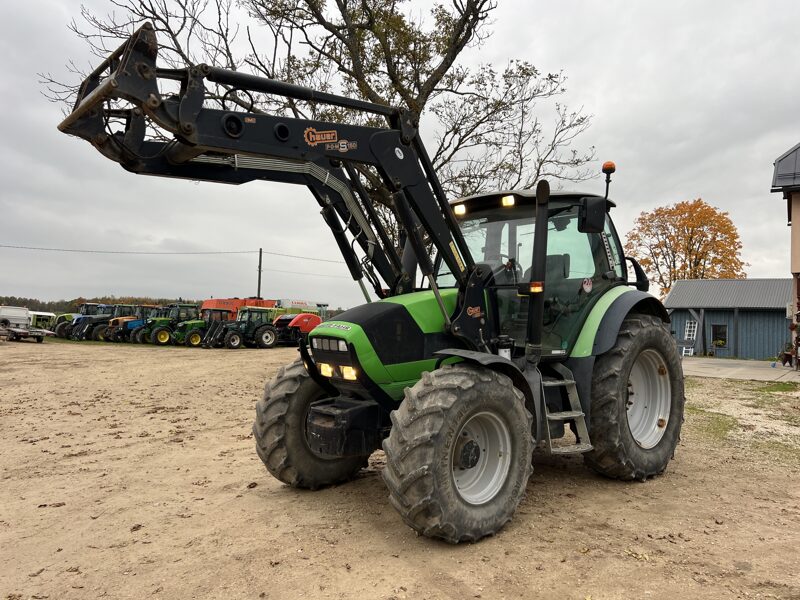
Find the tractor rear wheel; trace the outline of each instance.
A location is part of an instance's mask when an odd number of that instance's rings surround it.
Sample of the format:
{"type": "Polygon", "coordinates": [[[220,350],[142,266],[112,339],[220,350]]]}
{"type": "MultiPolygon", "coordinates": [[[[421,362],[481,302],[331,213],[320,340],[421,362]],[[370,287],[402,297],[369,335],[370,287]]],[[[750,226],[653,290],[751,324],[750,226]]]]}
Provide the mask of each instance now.
{"type": "Polygon", "coordinates": [[[421,534],[451,542],[474,541],[497,532],[511,519],[524,493],[532,470],[531,461],[533,442],[531,434],[532,416],[525,407],[525,398],[506,376],[488,369],[465,364],[444,366],[431,373],[425,373],[413,387],[406,389],[405,399],[397,410],[391,413],[392,427],[389,437],[382,442],[387,464],[382,474],[390,493],[389,500],[406,523],[421,534]]]}
{"type": "Polygon", "coordinates": [[[155,329],[152,333],[150,337],[151,342],[155,345],[164,346],[170,344],[171,340],[171,330],[167,327],[162,326],[155,329]]]}
{"type": "Polygon", "coordinates": [[[241,333],[237,331],[228,331],[225,335],[224,340],[224,344],[227,348],[232,349],[237,349],[242,347],[243,341],[241,333]]]}
{"type": "Polygon", "coordinates": [[[342,457],[326,457],[314,453],[308,445],[306,437],[306,421],[311,403],[325,397],[325,392],[308,374],[302,362],[298,360],[280,369],[274,378],[267,382],[263,397],[256,405],[256,417],[253,427],[257,453],[269,472],[277,479],[293,487],[312,489],[347,481],[353,478],[359,470],[367,465],[368,456],[342,457]]]}
{"type": "Polygon", "coordinates": [[[204,331],[200,329],[196,329],[191,331],[186,334],[184,342],[187,347],[199,347],[202,343],[204,335],[204,331]]]}
{"type": "Polygon", "coordinates": [[[590,415],[590,433],[593,450],[583,456],[587,465],[599,473],[615,479],[643,481],[664,471],[672,458],[679,439],[684,413],[684,388],[682,368],[674,339],[660,319],[649,315],[632,314],[627,317],[621,326],[615,346],[598,358],[594,366],[590,415]]]}
{"type": "Polygon", "coordinates": [[[277,333],[275,328],[271,325],[264,325],[257,330],[255,334],[255,338],[259,348],[268,349],[275,346],[277,339],[277,333]]]}

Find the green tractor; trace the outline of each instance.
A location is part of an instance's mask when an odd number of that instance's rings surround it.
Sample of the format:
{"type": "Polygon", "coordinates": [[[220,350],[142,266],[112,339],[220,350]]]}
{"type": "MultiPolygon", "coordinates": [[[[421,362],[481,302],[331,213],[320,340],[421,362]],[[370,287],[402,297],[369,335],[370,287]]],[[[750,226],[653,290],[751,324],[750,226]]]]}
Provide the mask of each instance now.
{"type": "Polygon", "coordinates": [[[212,332],[212,336],[207,342],[209,346],[217,347],[222,345],[230,349],[237,349],[243,346],[265,348],[271,348],[275,346],[278,340],[278,333],[273,323],[276,317],[286,314],[299,314],[306,311],[300,308],[256,307],[244,306],[239,309],[236,320],[222,323],[212,332]]]}
{"type": "Polygon", "coordinates": [[[196,304],[174,303],[157,312],[157,316],[149,317],[144,325],[134,330],[131,334],[131,340],[140,343],[151,343],[155,345],[165,346],[171,343],[173,330],[179,323],[198,318],[198,308],[196,304]]]}
{"type": "Polygon", "coordinates": [[[153,26],[146,23],[83,83],[73,111],[58,128],[92,142],[104,155],[136,173],[238,184],[266,180],[306,185],[316,199],[350,273],[369,301],[317,326],[299,346],[300,358],[277,371],[257,404],[253,432],[258,455],[273,476],[292,487],[314,489],[354,479],[374,451],[384,449],[386,465],[382,473],[390,501],[405,523],[421,534],[457,544],[497,533],[512,517],[527,488],[534,451],[557,456],[582,455],[587,467],[612,479],[644,481],[665,471],[679,440],[684,411],[684,386],[680,360],[664,306],[647,292],[649,284],[636,260],[627,259],[609,214],[608,186],[614,166],[606,163],[606,195],[551,193],[545,180],[534,189],[492,192],[448,202],[418,130],[419,116],[407,110],[349,98],[208,65],[162,70],[155,65],[159,46],[153,26]],[[366,114],[359,124],[318,121],[271,113],[230,112],[203,100],[216,86],[326,104],[366,114]],[[366,168],[391,195],[404,246],[399,252],[380,220],[361,174],[366,168]],[[161,95],[160,79],[180,82],[179,94],[161,95]],[[146,139],[145,117],[163,136],[146,139]],[[110,119],[124,128],[120,132],[105,131],[110,119]],[[133,106],[123,111],[114,103],[121,98],[133,106]],[[630,282],[626,260],[631,262],[636,278],[630,282]]]}
{"type": "Polygon", "coordinates": [[[181,344],[191,347],[200,347],[210,324],[228,321],[231,315],[231,310],[213,308],[215,309],[202,309],[199,319],[188,320],[177,324],[173,332],[172,342],[176,344],[181,344]]]}

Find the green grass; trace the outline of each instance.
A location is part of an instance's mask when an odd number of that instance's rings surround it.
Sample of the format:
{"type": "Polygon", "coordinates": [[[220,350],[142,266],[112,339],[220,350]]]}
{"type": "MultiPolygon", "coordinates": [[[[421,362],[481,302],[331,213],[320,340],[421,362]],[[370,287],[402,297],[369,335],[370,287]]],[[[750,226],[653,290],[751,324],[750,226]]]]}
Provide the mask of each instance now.
{"type": "Polygon", "coordinates": [[[716,441],[724,441],[730,433],[739,429],[739,421],[734,417],[720,413],[706,410],[689,405],[685,407],[686,413],[692,417],[693,424],[704,436],[716,441]]]}
{"type": "Polygon", "coordinates": [[[755,391],[763,393],[772,393],[779,392],[783,393],[790,392],[795,392],[800,390],[800,384],[792,382],[774,382],[761,387],[755,391]]]}
{"type": "Polygon", "coordinates": [[[762,440],[753,443],[752,448],[757,451],[762,452],[768,455],[779,462],[797,465],[800,461],[800,446],[790,444],[775,440],[770,440],[766,441],[762,440]]]}

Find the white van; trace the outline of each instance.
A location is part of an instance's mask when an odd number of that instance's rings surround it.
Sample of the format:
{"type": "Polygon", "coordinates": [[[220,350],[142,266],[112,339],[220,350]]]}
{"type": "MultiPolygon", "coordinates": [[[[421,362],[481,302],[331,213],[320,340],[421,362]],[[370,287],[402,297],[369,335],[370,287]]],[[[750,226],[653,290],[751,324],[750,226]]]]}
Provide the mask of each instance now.
{"type": "Polygon", "coordinates": [[[5,306],[0,306],[0,327],[15,327],[28,328],[30,316],[29,311],[26,307],[5,306]]]}

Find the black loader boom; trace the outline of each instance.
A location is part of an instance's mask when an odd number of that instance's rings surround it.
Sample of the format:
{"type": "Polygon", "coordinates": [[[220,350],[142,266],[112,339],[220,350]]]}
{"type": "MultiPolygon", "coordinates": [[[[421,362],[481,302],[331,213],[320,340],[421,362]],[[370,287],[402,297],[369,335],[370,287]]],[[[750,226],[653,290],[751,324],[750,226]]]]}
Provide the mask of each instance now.
{"type": "MultiPolygon", "coordinates": [[[[275,80],[204,65],[172,70],[156,67],[157,43],[153,26],[147,22],[84,80],[72,111],[58,127],[62,131],[88,140],[103,154],[135,173],[239,184],[259,179],[307,185],[314,195],[344,257],[352,277],[362,285],[365,276],[379,298],[414,291],[414,273],[402,263],[357,176],[355,165],[373,167],[393,196],[397,215],[416,263],[434,290],[433,266],[426,244],[430,243],[464,288],[476,267],[418,133],[418,116],[406,110],[342,97],[275,80]],[[205,106],[207,83],[222,85],[230,92],[263,93],[341,107],[385,117],[388,125],[382,128],[310,120],[252,112],[237,112],[205,106]],[[147,139],[148,122],[174,137],[170,141],[147,139]],[[163,96],[158,85],[165,80],[180,82],[180,94],[163,96]],[[344,231],[348,231],[365,256],[360,260],[344,231]],[[112,123],[123,123],[123,131],[110,132],[112,123]]],[[[479,347],[484,345],[476,335],[469,345],[479,347]]]]}

